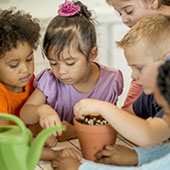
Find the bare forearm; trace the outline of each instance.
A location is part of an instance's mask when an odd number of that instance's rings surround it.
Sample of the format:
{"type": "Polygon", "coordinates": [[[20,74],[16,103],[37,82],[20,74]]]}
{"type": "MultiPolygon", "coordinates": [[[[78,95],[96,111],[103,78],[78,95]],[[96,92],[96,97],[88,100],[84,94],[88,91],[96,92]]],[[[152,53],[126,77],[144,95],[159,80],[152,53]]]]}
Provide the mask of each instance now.
{"type": "Polygon", "coordinates": [[[44,147],[41,154],[41,158],[40,159],[44,161],[51,161],[55,159],[55,151],[50,148],[44,147]]]}
{"type": "Polygon", "coordinates": [[[101,103],[99,113],[107,120],[108,120],[111,125],[122,135],[129,140],[138,145],[142,146],[146,146],[156,144],[163,141],[165,139],[169,137],[170,131],[167,125],[163,119],[153,119],[149,121],[147,121],[122,110],[117,107],[116,106],[106,102],[102,105],[101,103]]]}
{"type": "Polygon", "coordinates": [[[27,124],[35,124],[39,122],[39,118],[38,114],[39,114],[40,107],[42,107],[42,105],[41,105],[25,104],[21,110],[20,112],[20,116],[23,121],[27,124]]]}

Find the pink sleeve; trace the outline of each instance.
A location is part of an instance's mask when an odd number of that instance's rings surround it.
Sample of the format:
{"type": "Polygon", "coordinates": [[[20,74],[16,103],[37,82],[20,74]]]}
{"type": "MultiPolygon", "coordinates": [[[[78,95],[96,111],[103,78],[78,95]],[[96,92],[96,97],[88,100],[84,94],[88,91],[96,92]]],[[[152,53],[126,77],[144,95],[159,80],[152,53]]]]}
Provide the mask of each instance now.
{"type": "Polygon", "coordinates": [[[137,85],[135,80],[132,80],[130,85],[130,89],[129,90],[123,106],[122,105],[122,109],[124,109],[124,110],[128,108],[128,107],[134,103],[134,102],[140,95],[143,91],[143,89],[138,84],[137,85]]]}

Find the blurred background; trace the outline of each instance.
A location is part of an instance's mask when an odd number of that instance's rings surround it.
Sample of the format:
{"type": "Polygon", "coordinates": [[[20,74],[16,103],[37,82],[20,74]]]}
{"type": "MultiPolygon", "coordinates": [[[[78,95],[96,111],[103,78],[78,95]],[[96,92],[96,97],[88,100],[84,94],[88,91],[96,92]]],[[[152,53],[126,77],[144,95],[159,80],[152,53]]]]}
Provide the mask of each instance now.
{"type": "MultiPolygon", "coordinates": [[[[88,8],[88,9],[92,11],[93,17],[97,22],[96,26],[99,50],[98,61],[99,62],[105,65],[119,69],[122,71],[124,79],[124,89],[122,94],[119,98],[118,105],[120,107],[122,106],[128,91],[131,78],[131,70],[126,61],[123,54],[123,50],[116,47],[116,43],[115,42],[121,39],[129,29],[121,22],[121,18],[119,16],[114,10],[113,8],[106,3],[106,0],[81,0],[88,8]]],[[[7,9],[11,7],[15,7],[18,9],[23,10],[30,13],[33,17],[37,17],[40,21],[41,27],[41,37],[43,37],[46,27],[49,22],[56,14],[60,4],[64,2],[64,0],[0,0],[0,9],[7,9]]],[[[42,39],[41,43],[35,54],[35,74],[39,73],[42,69],[49,67],[48,61],[42,57],[41,49],[42,39]]]]}

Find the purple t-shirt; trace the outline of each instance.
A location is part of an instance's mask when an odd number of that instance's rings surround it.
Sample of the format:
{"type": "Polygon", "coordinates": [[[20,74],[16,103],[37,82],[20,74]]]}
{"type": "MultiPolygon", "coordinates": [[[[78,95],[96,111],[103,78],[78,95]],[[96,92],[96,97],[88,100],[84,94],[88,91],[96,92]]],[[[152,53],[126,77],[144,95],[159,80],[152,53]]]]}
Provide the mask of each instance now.
{"type": "Polygon", "coordinates": [[[122,73],[118,70],[113,68],[109,68],[105,66],[101,65],[99,65],[100,69],[100,76],[98,81],[96,85],[93,90],[89,93],[81,93],[75,89],[72,85],[66,85],[59,81],[54,75],[51,70],[52,69],[47,69],[42,72],[39,74],[37,76],[34,83],[34,87],[37,88],[43,92],[43,93],[46,97],[46,103],[50,105],[58,114],[61,120],[65,120],[71,123],[73,122],[74,115],[73,110],[74,105],[79,101],[82,99],[87,98],[97,99],[110,102],[116,104],[118,97],[122,92],[123,88],[123,78],[122,73]]]}

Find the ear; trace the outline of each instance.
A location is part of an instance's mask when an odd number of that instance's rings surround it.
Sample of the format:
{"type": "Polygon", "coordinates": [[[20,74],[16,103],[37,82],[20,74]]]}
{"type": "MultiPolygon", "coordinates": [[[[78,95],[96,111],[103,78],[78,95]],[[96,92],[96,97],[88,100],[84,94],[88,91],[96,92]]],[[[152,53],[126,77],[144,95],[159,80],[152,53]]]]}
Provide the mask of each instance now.
{"type": "Polygon", "coordinates": [[[89,62],[93,62],[94,61],[98,54],[98,48],[96,46],[92,48],[90,54],[89,58],[89,62]]]}
{"type": "Polygon", "coordinates": [[[148,8],[151,9],[158,9],[158,8],[160,4],[159,0],[147,0],[148,8]]]}

